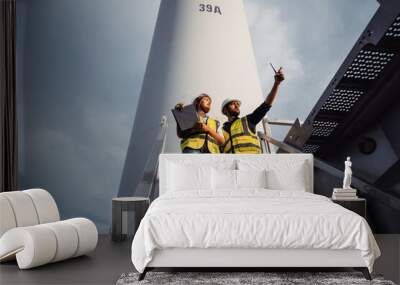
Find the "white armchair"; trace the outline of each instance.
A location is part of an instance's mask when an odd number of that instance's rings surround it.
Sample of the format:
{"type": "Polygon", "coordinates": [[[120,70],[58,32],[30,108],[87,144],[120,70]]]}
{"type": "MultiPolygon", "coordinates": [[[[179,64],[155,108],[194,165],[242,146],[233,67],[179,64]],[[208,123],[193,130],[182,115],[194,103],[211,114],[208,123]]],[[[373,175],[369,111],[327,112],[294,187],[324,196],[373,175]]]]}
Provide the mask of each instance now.
{"type": "Polygon", "coordinates": [[[95,249],[98,239],[98,234],[97,229],[93,222],[84,218],[77,218],[61,221],[56,203],[52,197],[46,190],[40,189],[29,189],[31,190],[7,192],[0,193],[0,262],[16,259],[20,269],[26,269],[83,255],[95,249]]]}

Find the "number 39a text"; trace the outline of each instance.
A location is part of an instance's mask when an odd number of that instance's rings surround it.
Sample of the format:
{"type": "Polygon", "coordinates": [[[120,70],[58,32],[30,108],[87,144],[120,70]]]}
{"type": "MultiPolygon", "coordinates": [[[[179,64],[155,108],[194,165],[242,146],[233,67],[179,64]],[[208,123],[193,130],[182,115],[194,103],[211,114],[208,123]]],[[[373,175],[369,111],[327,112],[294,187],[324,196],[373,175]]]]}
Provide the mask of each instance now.
{"type": "Polygon", "coordinates": [[[222,14],[221,10],[219,6],[214,6],[210,4],[199,4],[199,11],[202,12],[214,13],[222,15],[222,14]]]}

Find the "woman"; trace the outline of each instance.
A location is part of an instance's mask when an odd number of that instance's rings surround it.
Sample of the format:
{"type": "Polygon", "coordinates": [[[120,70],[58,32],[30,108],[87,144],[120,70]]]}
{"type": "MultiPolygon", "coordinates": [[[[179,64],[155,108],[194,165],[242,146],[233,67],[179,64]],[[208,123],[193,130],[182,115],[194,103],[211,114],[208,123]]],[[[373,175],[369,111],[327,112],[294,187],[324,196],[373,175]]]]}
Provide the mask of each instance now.
{"type": "MultiPolygon", "coordinates": [[[[178,125],[177,127],[177,136],[182,139],[181,142],[181,147],[182,153],[220,153],[220,148],[219,146],[225,143],[224,137],[217,132],[219,126],[219,122],[207,116],[207,114],[210,110],[212,101],[209,95],[203,93],[194,99],[193,104],[196,108],[199,119],[199,123],[194,127],[188,130],[181,131],[178,125]]],[[[182,110],[183,104],[179,103],[174,108],[178,110],[182,110]]]]}

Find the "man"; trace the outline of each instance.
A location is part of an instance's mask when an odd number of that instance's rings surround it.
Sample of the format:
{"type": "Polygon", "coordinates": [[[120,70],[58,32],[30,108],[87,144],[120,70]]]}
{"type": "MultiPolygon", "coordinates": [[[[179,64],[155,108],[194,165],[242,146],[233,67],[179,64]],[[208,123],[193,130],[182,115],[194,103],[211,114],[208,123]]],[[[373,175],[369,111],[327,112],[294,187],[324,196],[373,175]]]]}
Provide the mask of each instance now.
{"type": "Polygon", "coordinates": [[[240,118],[240,110],[241,102],[236,99],[227,99],[222,103],[221,110],[223,114],[227,116],[228,120],[223,126],[223,134],[225,139],[225,143],[222,149],[224,153],[234,153],[257,154],[261,153],[261,149],[260,142],[256,134],[256,126],[264,117],[270,109],[278,91],[279,86],[284,79],[284,75],[281,67],[274,75],[275,80],[272,89],[264,102],[250,114],[240,118]]]}
{"type": "MultiPolygon", "coordinates": [[[[182,138],[181,143],[181,147],[182,153],[220,153],[220,145],[223,145],[225,141],[224,137],[217,133],[219,122],[207,116],[207,114],[211,108],[212,101],[209,95],[203,93],[194,99],[193,104],[196,108],[200,121],[197,126],[191,129],[183,131],[177,125],[177,137],[182,138]]],[[[180,103],[175,106],[175,109],[181,110],[184,105],[180,103]]]]}

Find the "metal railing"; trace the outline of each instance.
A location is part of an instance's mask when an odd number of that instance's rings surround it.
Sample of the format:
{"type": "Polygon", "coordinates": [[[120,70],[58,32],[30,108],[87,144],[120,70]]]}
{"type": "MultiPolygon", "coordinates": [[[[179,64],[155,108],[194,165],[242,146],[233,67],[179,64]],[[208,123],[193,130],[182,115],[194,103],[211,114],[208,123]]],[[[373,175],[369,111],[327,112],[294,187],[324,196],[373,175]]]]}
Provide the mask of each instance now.
{"type": "Polygon", "coordinates": [[[135,190],[134,195],[136,196],[149,198],[152,202],[157,196],[156,190],[158,182],[158,173],[159,155],[164,152],[168,125],[167,119],[165,115],[163,115],[160,124],[160,130],[147,160],[144,169],[142,176],[135,190]]]}
{"type": "MultiPolygon", "coordinates": [[[[352,186],[356,188],[360,192],[362,196],[368,197],[378,201],[396,210],[400,210],[400,199],[397,198],[376,187],[353,175],[352,180],[352,186]]],[[[262,141],[266,144],[272,144],[276,146],[281,150],[287,153],[303,153],[302,151],[296,148],[285,143],[275,139],[266,133],[258,132],[258,135],[262,141]]],[[[326,162],[320,159],[314,157],[314,167],[334,177],[342,179],[343,177],[343,171],[340,170],[330,165],[326,162]]]]}

